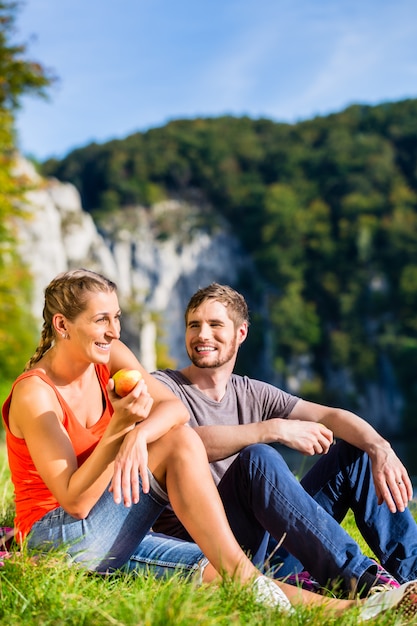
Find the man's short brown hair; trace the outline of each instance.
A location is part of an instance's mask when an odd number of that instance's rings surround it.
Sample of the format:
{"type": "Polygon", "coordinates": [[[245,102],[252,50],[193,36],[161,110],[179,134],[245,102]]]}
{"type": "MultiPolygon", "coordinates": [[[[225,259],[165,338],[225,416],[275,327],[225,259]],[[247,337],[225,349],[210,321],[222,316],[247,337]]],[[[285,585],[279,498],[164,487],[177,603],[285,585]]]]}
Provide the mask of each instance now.
{"type": "Polygon", "coordinates": [[[185,322],[187,326],[189,313],[197,309],[205,302],[209,300],[214,300],[219,302],[226,306],[230,318],[236,327],[240,326],[244,322],[249,323],[249,313],[246,301],[242,294],[241,294],[228,285],[222,285],[214,282],[206,287],[198,289],[190,299],[185,311],[185,322]]]}

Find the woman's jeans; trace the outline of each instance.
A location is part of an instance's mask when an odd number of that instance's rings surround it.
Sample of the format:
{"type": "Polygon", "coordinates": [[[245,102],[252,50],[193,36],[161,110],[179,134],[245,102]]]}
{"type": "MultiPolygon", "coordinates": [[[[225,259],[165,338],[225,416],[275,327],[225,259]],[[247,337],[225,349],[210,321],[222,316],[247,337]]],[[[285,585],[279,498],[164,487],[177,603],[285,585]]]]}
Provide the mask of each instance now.
{"type": "Polygon", "coordinates": [[[141,487],[139,503],[128,507],[115,503],[112,495],[107,489],[85,519],[78,520],[70,516],[60,507],[48,513],[32,526],[28,539],[28,548],[44,551],[55,549],[64,550],[71,560],[92,571],[103,573],[111,572],[121,569],[125,571],[151,571],[157,575],[166,575],[179,571],[184,574],[196,572],[201,577],[207,560],[196,544],[150,532],[150,528],[168,503],[167,495],[158,484],[153,476],[149,473],[151,485],[150,492],[144,495],[141,487]]]}
{"type": "Polygon", "coordinates": [[[369,547],[387,570],[401,582],[417,579],[417,526],[409,510],[392,514],[385,504],[378,505],[372,476],[370,459],[367,454],[341,440],[312,467],[300,483],[291,472],[279,452],[272,445],[258,444],[249,446],[241,451],[220,482],[219,491],[232,529],[240,544],[253,555],[253,559],[258,565],[266,562],[276,576],[282,577],[290,572],[284,568],[276,568],[286,550],[278,550],[272,557],[269,551],[272,544],[284,547],[293,556],[287,555],[293,568],[295,556],[318,582],[324,585],[330,581],[342,579],[346,588],[350,589],[354,580],[358,580],[365,571],[376,566],[374,562],[362,553],[358,545],[340,525],[349,509],[353,511],[358,528],[369,547]]]}

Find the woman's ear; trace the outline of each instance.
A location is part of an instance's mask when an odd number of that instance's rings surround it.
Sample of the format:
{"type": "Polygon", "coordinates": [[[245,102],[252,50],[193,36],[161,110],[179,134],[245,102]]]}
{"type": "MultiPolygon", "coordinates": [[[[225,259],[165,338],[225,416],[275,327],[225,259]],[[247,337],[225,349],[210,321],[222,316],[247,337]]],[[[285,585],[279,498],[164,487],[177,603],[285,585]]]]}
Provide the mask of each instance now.
{"type": "Polygon", "coordinates": [[[65,318],[62,314],[55,314],[53,317],[52,321],[52,325],[56,333],[64,337],[68,336],[67,335],[66,319],[65,318]]]}

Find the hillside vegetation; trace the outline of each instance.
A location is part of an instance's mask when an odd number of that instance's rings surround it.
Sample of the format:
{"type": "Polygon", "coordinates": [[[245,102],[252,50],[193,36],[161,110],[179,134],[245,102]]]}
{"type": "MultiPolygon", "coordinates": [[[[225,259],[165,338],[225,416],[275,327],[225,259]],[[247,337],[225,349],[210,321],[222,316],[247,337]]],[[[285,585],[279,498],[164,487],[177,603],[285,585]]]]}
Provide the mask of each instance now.
{"type": "Polygon", "coordinates": [[[15,116],[23,95],[30,94],[45,97],[46,88],[53,80],[52,76],[38,63],[28,59],[26,45],[15,43],[15,24],[18,2],[8,1],[0,1],[0,303],[0,401],[3,397],[10,381],[21,371],[22,355],[24,360],[32,351],[36,336],[36,326],[30,312],[31,292],[31,275],[20,259],[17,251],[15,222],[16,216],[21,215],[19,205],[27,189],[27,181],[16,175],[15,168],[16,145],[15,126],[15,116]]]}
{"type": "MultiPolygon", "coordinates": [[[[269,319],[268,340],[276,371],[288,377],[300,358],[309,355],[314,376],[302,391],[312,399],[331,402],[348,402],[355,409],[354,399],[326,385],[326,371],[348,371],[357,390],[363,390],[371,381],[381,381],[388,364],[394,368],[396,382],[406,401],[404,416],[411,428],[417,393],[415,374],[417,363],[417,123],[417,99],[374,106],[352,106],[339,113],[290,125],[263,119],[225,117],[174,121],[165,126],[100,145],[95,143],[74,151],[61,161],[51,160],[43,164],[43,174],[75,183],[82,195],[84,207],[97,216],[137,204],[149,205],[165,197],[199,198],[209,206],[214,219],[217,214],[228,220],[256,265],[259,283],[247,285],[243,276],[240,287],[255,300],[261,293],[269,319]]],[[[256,316],[252,321],[251,337],[261,346],[265,329],[256,316]]]]}

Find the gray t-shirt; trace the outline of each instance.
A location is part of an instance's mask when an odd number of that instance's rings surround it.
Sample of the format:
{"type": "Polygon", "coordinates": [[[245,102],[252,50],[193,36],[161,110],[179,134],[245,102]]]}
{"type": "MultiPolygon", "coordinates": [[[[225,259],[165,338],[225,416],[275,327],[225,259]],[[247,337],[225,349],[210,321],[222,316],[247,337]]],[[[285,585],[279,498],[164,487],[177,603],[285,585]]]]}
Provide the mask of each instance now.
{"type": "MultiPolygon", "coordinates": [[[[179,371],[167,369],[153,372],[152,375],[172,390],[175,395],[181,399],[189,411],[190,415],[190,423],[191,427],[211,425],[234,425],[254,423],[277,417],[287,419],[299,398],[284,391],[270,384],[244,376],[232,375],[227,385],[225,394],[221,401],[214,401],[202,392],[195,386],[179,371]]],[[[236,454],[225,459],[210,464],[214,480],[217,484],[236,456],[236,454]]]]}

